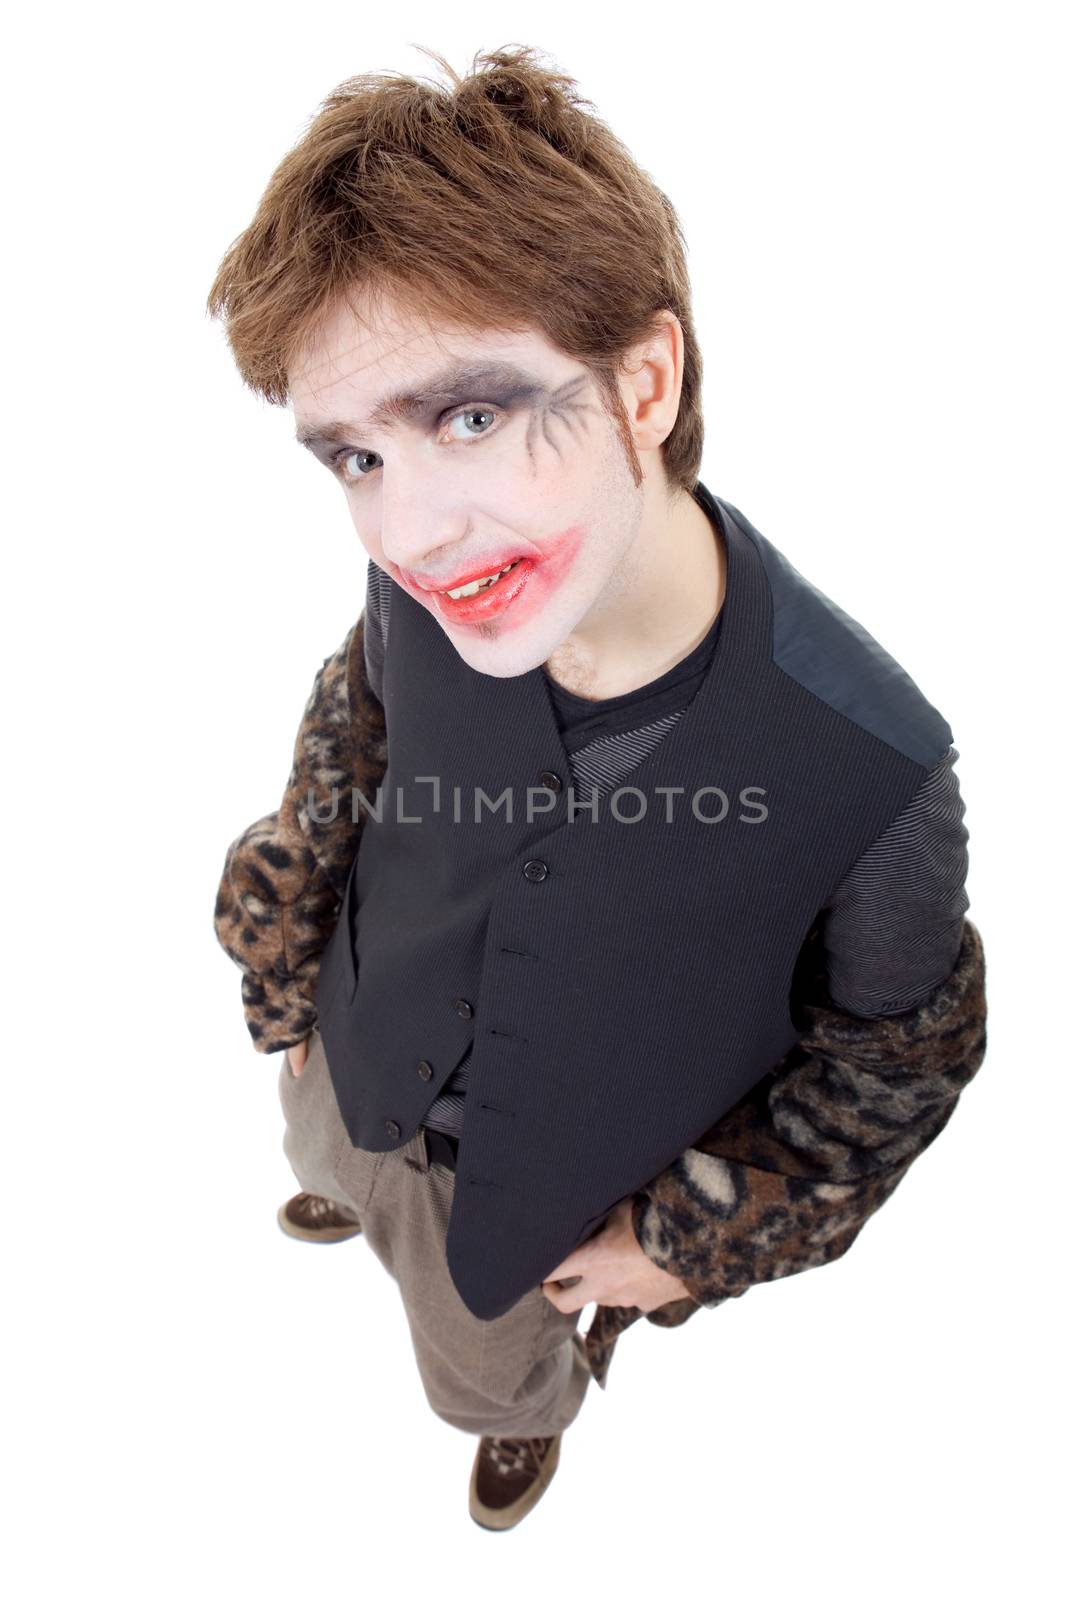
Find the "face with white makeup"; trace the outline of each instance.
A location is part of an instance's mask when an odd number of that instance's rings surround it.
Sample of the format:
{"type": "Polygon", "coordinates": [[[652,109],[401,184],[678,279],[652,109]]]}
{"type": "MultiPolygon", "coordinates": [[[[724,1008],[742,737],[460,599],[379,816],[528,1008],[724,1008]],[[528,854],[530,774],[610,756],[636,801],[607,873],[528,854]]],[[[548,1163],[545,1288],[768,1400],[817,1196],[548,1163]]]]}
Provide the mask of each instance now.
{"type": "Polygon", "coordinates": [[[650,682],[695,648],[723,601],[725,557],[712,524],[691,493],[672,494],[662,467],[660,446],[675,423],[682,375],[682,332],[676,317],[665,310],[658,333],[626,361],[619,386],[644,481],[636,483],[614,421],[589,371],[532,330],[519,333],[432,327],[382,296],[371,305],[354,297],[330,315],[289,367],[289,394],[299,439],[337,478],[360,541],[374,562],[432,615],[470,668],[492,676],[511,677],[544,664],[558,681],[595,700],[650,682]]]}

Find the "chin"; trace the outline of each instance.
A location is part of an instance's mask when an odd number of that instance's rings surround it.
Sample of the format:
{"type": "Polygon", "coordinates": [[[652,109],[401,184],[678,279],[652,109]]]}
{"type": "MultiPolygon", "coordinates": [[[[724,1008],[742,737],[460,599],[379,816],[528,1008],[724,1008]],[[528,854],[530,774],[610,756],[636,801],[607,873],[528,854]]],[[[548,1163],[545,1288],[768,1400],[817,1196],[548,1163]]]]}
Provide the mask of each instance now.
{"type": "Polygon", "coordinates": [[[502,679],[516,677],[541,666],[548,656],[535,650],[532,654],[511,649],[501,650],[489,641],[484,650],[456,649],[467,666],[483,675],[502,679]]]}

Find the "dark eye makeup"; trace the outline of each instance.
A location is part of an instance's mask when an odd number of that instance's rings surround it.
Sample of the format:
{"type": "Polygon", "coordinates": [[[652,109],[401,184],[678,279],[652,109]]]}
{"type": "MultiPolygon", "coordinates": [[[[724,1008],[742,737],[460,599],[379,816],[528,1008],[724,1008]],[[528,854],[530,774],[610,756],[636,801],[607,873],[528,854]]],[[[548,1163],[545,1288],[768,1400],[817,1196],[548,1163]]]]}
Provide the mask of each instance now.
{"type": "MultiPolygon", "coordinates": [[[[430,425],[434,432],[456,417],[472,412],[487,412],[496,415],[506,414],[507,407],[503,402],[478,402],[458,406],[454,406],[440,413],[430,425]]],[[[356,447],[342,446],[328,457],[328,465],[341,476],[346,477],[341,471],[344,461],[353,456],[377,456],[376,452],[356,447]]],[[[480,438],[499,431],[497,427],[490,427],[481,434],[476,435],[467,440],[457,440],[456,443],[473,444],[480,438]]],[[[347,475],[347,482],[355,482],[371,474],[361,473],[356,475],[347,475]]]]}

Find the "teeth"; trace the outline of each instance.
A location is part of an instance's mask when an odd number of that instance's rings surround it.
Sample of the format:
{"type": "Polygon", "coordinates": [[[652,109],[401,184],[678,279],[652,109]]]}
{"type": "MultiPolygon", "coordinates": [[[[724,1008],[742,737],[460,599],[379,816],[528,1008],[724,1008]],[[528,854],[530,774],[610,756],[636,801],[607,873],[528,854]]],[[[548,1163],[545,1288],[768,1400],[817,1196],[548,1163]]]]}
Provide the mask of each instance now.
{"type": "Polygon", "coordinates": [[[459,588],[446,591],[451,598],[458,599],[471,596],[491,586],[518,563],[515,561],[491,576],[482,580],[475,581],[459,588]]]}

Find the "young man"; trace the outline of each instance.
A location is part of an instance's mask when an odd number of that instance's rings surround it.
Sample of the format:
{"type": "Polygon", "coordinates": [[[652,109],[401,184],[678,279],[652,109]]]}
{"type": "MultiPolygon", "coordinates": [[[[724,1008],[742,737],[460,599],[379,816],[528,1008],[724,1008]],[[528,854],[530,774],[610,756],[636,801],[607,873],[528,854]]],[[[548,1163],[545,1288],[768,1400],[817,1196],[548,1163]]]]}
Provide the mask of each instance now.
{"type": "Polygon", "coordinates": [[[210,296],[246,382],[293,412],[298,439],[334,477],[369,559],[365,608],[314,681],[281,806],[230,845],[215,909],[217,937],[241,968],[245,1014],[257,1050],[286,1052],[279,1080],[287,1154],[302,1189],[278,1215],[296,1238],[331,1241],[360,1235],[399,1283],[429,1404],[480,1440],[469,1483],[469,1513],[485,1528],[512,1527],[543,1494],[592,1375],[603,1386],[616,1335],[640,1315],[668,1326],[759,1283],[838,1258],[944,1124],[985,1053],[984,964],[966,893],[967,843],[950,726],[876,640],[801,576],[768,538],[701,482],[700,363],[680,233],[672,206],[559,76],[522,50],[495,53],[450,93],[401,78],[355,78],[329,97],[222,263],[210,296]],[[585,1340],[576,1325],[590,1302],[598,1309],[585,1340]]]}

